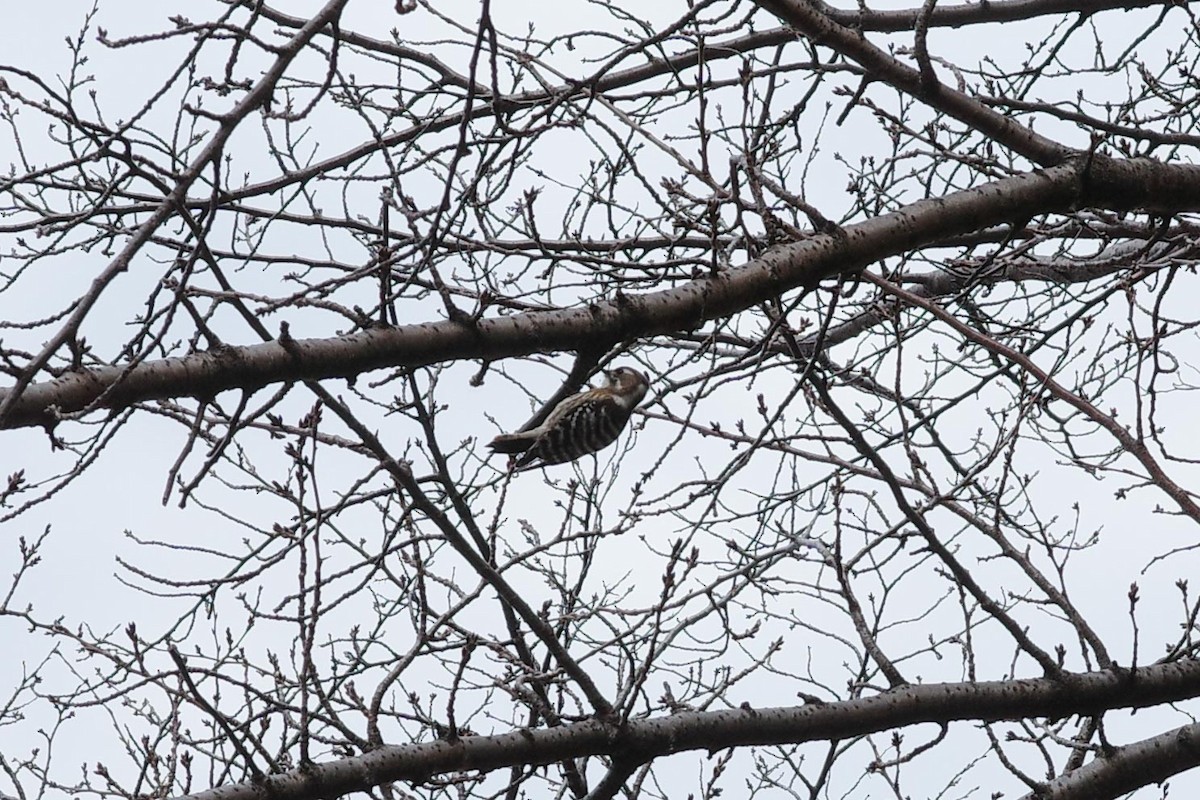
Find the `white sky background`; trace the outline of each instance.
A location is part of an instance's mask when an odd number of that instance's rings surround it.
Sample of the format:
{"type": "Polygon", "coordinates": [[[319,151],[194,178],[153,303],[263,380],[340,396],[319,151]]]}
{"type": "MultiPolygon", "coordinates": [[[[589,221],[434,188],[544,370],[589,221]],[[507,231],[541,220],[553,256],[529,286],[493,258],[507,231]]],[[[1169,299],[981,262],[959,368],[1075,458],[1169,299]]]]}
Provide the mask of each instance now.
{"type": "MultiPolygon", "coordinates": [[[[32,603],[43,620],[61,613],[68,628],[85,622],[95,630],[118,629],[134,621],[145,636],[169,627],[183,612],[179,601],[152,601],[118,581],[117,556],[180,577],[208,572],[172,553],[157,561],[153,551],[133,544],[122,532],[148,539],[201,542],[218,550],[222,541],[237,542],[245,533],[227,518],[198,509],[159,504],[167,472],[185,438],[181,427],[141,414],[104,454],[98,465],[51,502],[0,528],[0,573],[15,561],[15,537],[35,538],[47,524],[54,527],[45,559],[15,605],[32,603]]],[[[1195,533],[1152,511],[1160,497],[1140,496],[1121,504],[1108,503],[1116,486],[1047,463],[1028,467],[1054,475],[1053,484],[1035,484],[1032,490],[1066,518],[1075,499],[1084,501],[1080,531],[1105,530],[1102,546],[1076,559],[1070,585],[1074,598],[1108,643],[1128,640],[1127,591],[1132,580],[1141,584],[1143,648],[1175,635],[1155,622],[1177,620],[1178,593],[1173,585],[1183,561],[1141,575],[1147,545],[1159,552],[1192,543],[1195,533]],[[1084,563],[1093,564],[1095,581],[1085,581],[1084,563]]],[[[91,3],[67,1],[24,5],[0,27],[0,48],[8,63],[21,65],[49,81],[71,64],[64,37],[74,37],[91,3]]],[[[86,45],[101,107],[110,121],[132,112],[160,85],[163,67],[175,67],[178,42],[111,52],[94,42],[94,32],[86,45]],[[145,61],[156,46],[165,53],[161,64],[145,61]]],[[[464,394],[452,410],[463,436],[488,437],[496,432],[484,413],[504,424],[524,421],[530,407],[510,386],[497,381],[478,391],[466,386],[475,366],[466,364],[454,371],[464,394]]],[[[53,263],[54,279],[44,287],[28,281],[18,309],[14,294],[0,295],[0,319],[34,319],[62,306],[65,286],[77,281],[81,290],[108,259],[94,251],[89,262],[78,252],[53,263]]],[[[95,22],[113,38],[162,30],[173,13],[207,19],[215,4],[120,1],[103,4],[95,22]]],[[[973,65],[982,48],[999,59],[1019,59],[1021,42],[978,30],[932,30],[930,48],[949,60],[973,65]]],[[[103,734],[109,722],[99,713],[94,723],[68,726],[55,747],[58,763],[123,763],[118,743],[103,734]]],[[[629,573],[652,600],[662,567],[647,551],[664,549],[678,531],[662,530],[661,541],[609,543],[603,554],[614,577],[629,573]]],[[[404,38],[422,39],[421,26],[431,22],[420,12],[397,18],[390,2],[352,2],[343,26],[384,39],[391,28],[401,28],[404,38]]],[[[24,467],[31,475],[44,475],[57,463],[42,432],[24,430],[3,432],[0,477],[24,467]]],[[[13,620],[0,620],[0,642],[9,643],[16,658],[0,658],[0,696],[46,654],[46,639],[26,634],[13,620]]],[[[103,347],[106,325],[124,326],[130,302],[143,302],[142,281],[123,275],[87,327],[88,337],[103,347]]],[[[833,160],[825,156],[809,178],[807,196],[829,215],[848,205],[844,177],[833,160]]],[[[537,34],[591,28],[587,3],[537,4],[537,34]]],[[[319,160],[360,141],[362,130],[320,129],[320,111],[312,144],[319,160]]],[[[873,122],[856,127],[852,122],[836,132],[836,148],[847,154],[871,151],[879,134],[873,122]]],[[[30,740],[39,725],[33,709],[29,721],[0,732],[0,752],[13,757],[37,745],[30,740]]],[[[768,685],[742,684],[730,701],[769,705],[792,702],[768,685]]],[[[534,515],[543,496],[539,478],[526,476],[511,490],[527,493],[515,503],[534,515]]],[[[281,509],[261,504],[223,510],[269,527],[281,509]]],[[[261,171],[252,182],[275,170],[235,139],[236,167],[261,171]]],[[[647,427],[630,457],[651,459],[666,433],[647,427]]],[[[473,25],[475,3],[436,3],[438,10],[473,25]]],[[[1170,782],[1179,797],[1200,789],[1200,778],[1186,774],[1170,782]]],[[[787,656],[798,661],[807,657],[803,630],[792,633],[787,656]]],[[[36,153],[41,141],[25,140],[30,161],[62,157],[55,147],[36,153]]],[[[1070,145],[1083,146],[1082,134],[1067,126],[1048,131],[1070,145]]],[[[1140,712],[1149,733],[1184,722],[1161,723],[1161,712],[1140,712]]],[[[331,329],[296,327],[297,315],[287,312],[296,337],[332,335],[331,329]]],[[[496,21],[511,34],[524,27],[503,16],[514,11],[497,2],[496,21]]],[[[631,501],[627,485],[613,489],[611,515],[631,501]]],[[[284,11],[300,17],[319,7],[318,3],[289,2],[284,11]]],[[[314,258],[325,254],[315,239],[296,248],[314,258]]],[[[1109,15],[1104,21],[1117,36],[1122,30],[1123,15],[1109,15]]],[[[227,607],[217,631],[241,618],[227,607]]],[[[765,377],[760,388],[783,384],[787,376],[765,377]]],[[[695,758],[683,756],[680,769],[695,774],[695,758]]],[[[538,374],[548,395],[556,375],[538,374]]],[[[378,204],[362,208],[363,218],[375,220],[378,204]]],[[[906,731],[909,742],[921,741],[925,730],[906,731]]],[[[343,250],[336,254],[350,262],[367,259],[343,250]]],[[[61,668],[53,670],[68,688],[73,679],[61,668]]],[[[465,72],[466,52],[449,64],[465,72]]],[[[1183,417],[1176,417],[1185,436],[1195,434],[1183,417]]],[[[246,60],[237,75],[255,79],[246,60]]],[[[556,192],[547,186],[542,203],[552,203],[556,192]]],[[[964,748],[963,763],[983,751],[964,748]]],[[[250,120],[245,142],[253,142],[254,120],[250,120]]],[[[14,158],[0,151],[0,169],[14,158]]],[[[961,723],[952,729],[951,737],[966,733],[961,723]]],[[[268,645],[286,651],[286,638],[268,645]]],[[[280,454],[275,464],[282,472],[288,466],[280,454]]],[[[121,341],[125,331],[115,328],[112,341],[121,341]]],[[[1115,652],[1118,662],[1128,663],[1128,654],[1115,652]]],[[[3,331],[7,344],[20,335],[3,331]]],[[[696,453],[704,452],[703,443],[690,443],[696,453]]],[[[768,473],[746,479],[771,481],[768,473]]],[[[1159,655],[1143,650],[1143,662],[1159,655]]],[[[140,262],[133,269],[158,270],[140,262]]],[[[0,777],[0,792],[12,791],[0,777]]],[[[1010,795],[1020,788],[1008,780],[1010,795]]],[[[607,18],[596,13],[597,28],[607,18]]],[[[440,318],[434,306],[428,319],[440,318]]],[[[273,459],[259,455],[260,466],[273,459]]]]}

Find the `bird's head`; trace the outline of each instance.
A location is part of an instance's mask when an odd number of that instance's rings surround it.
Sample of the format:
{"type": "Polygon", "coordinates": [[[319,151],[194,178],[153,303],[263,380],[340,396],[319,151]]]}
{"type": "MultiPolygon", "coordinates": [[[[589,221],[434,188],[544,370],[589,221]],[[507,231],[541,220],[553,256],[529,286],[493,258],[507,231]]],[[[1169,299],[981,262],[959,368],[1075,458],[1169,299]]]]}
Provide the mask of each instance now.
{"type": "Polygon", "coordinates": [[[645,375],[638,370],[628,367],[620,367],[605,372],[609,388],[615,393],[622,405],[631,410],[639,404],[645,396],[648,388],[648,381],[645,375]]]}

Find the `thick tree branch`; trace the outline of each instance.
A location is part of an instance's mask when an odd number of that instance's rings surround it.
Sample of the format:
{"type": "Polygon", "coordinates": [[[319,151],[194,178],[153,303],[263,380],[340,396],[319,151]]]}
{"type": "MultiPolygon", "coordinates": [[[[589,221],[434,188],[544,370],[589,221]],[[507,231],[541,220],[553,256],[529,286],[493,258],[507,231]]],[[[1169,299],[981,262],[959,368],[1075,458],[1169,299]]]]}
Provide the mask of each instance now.
{"type": "MultiPolygon", "coordinates": [[[[929,27],[960,27],[968,25],[1016,21],[1069,13],[1090,15],[1109,10],[1126,11],[1138,8],[1161,7],[1162,0],[994,0],[990,2],[938,5],[929,16],[929,27]]],[[[833,8],[820,1],[812,3],[831,19],[844,26],[865,31],[894,32],[913,30],[922,11],[921,7],[887,10],[833,8]]]]}
{"type": "Polygon", "coordinates": [[[1082,206],[1161,212],[1200,209],[1200,167],[1167,164],[1147,159],[1119,160],[1095,157],[1001,180],[935,199],[918,201],[905,208],[832,233],[781,246],[740,267],[662,291],[619,297],[583,308],[527,313],[480,320],[474,324],[446,321],[364,331],[341,337],[265,343],[148,362],[127,369],[117,366],[70,373],[52,381],[30,385],[14,399],[11,389],[0,393],[0,402],[11,407],[0,428],[54,424],[61,416],[95,408],[123,408],[141,401],[192,396],[209,397],[227,389],[256,387],[282,381],[350,377],[373,369],[477,358],[491,360],[530,354],[568,351],[697,328],[711,320],[728,317],[794,288],[816,285],[822,279],[859,270],[877,260],[985,226],[1039,214],[1065,212],[1082,206]]]}
{"type": "Polygon", "coordinates": [[[1114,708],[1137,708],[1200,696],[1200,660],[1187,660],[1138,669],[1135,674],[1123,671],[1076,674],[1062,679],[1034,679],[972,683],[949,683],[908,686],[868,698],[832,703],[815,703],[799,707],[743,708],[704,713],[688,712],[651,719],[636,720],[619,727],[596,721],[543,730],[521,730],[504,734],[381,748],[357,757],[300,768],[253,783],[226,786],[188,796],[190,800],[300,800],[315,797],[335,797],[393,781],[420,782],[449,771],[488,771],[518,764],[533,766],[594,754],[647,761],[660,756],[690,750],[842,739],[919,723],[943,723],[961,720],[986,721],[1086,714],[1114,708]]]}
{"type": "Polygon", "coordinates": [[[1139,788],[1163,781],[1186,770],[1200,765],[1200,724],[1190,724],[1127,746],[1120,747],[1076,770],[1056,778],[1035,794],[1026,795],[1022,800],[1106,800],[1122,796],[1139,788]]]}

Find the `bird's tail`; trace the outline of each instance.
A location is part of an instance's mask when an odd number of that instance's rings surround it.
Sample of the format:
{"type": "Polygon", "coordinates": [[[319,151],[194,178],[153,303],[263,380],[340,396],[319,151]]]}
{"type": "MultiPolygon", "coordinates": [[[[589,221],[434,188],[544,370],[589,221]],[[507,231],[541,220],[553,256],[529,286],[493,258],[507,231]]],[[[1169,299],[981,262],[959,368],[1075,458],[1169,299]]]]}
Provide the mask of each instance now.
{"type": "Polygon", "coordinates": [[[497,436],[489,443],[489,447],[495,452],[507,454],[523,453],[533,445],[537,437],[529,432],[512,434],[502,434],[497,436]]]}

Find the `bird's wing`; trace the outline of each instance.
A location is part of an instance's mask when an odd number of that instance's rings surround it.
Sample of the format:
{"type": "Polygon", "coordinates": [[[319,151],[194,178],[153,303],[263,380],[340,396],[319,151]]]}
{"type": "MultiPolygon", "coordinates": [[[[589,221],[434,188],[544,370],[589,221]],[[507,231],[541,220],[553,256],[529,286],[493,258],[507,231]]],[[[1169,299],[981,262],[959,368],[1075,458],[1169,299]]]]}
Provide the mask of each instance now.
{"type": "Polygon", "coordinates": [[[630,417],[630,412],[607,389],[595,389],[564,400],[548,417],[543,431],[535,443],[517,463],[518,468],[539,460],[545,464],[563,463],[604,448],[616,440],[630,417]]]}
{"type": "Polygon", "coordinates": [[[560,419],[569,414],[582,403],[590,401],[593,394],[600,392],[600,390],[592,389],[568,397],[559,402],[546,417],[542,424],[533,429],[507,434],[498,434],[488,445],[493,451],[506,454],[520,453],[529,451],[543,434],[557,424],[560,419]]]}
{"type": "Polygon", "coordinates": [[[595,402],[609,393],[604,389],[590,389],[570,396],[561,401],[550,413],[540,427],[545,430],[553,429],[563,419],[573,414],[583,405],[595,402]]]}

